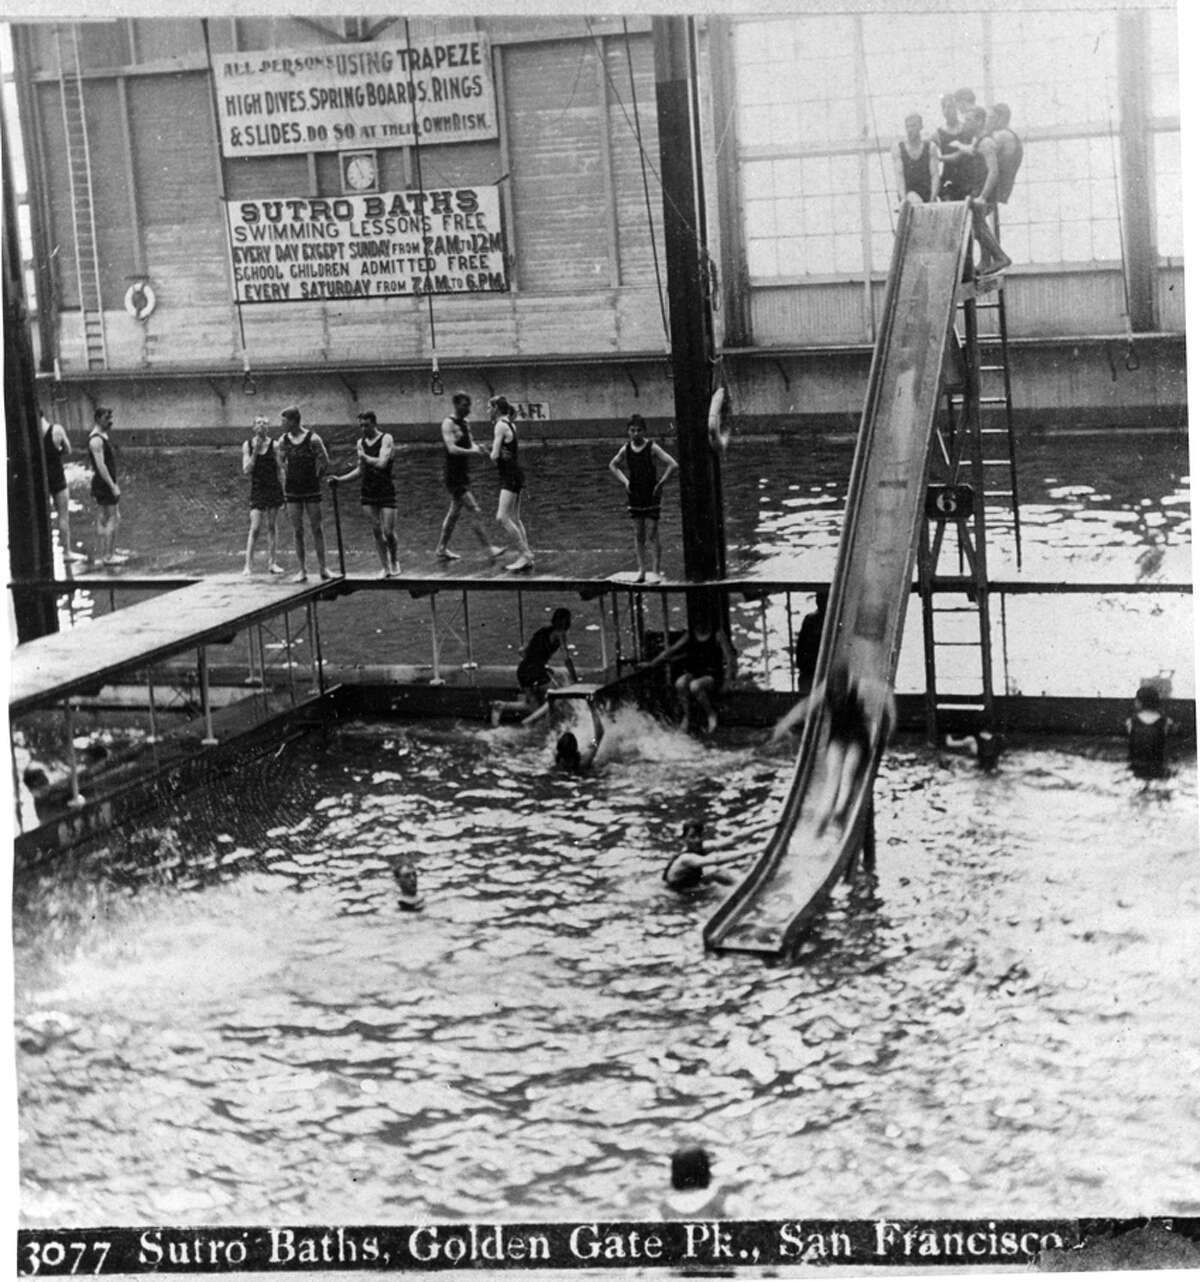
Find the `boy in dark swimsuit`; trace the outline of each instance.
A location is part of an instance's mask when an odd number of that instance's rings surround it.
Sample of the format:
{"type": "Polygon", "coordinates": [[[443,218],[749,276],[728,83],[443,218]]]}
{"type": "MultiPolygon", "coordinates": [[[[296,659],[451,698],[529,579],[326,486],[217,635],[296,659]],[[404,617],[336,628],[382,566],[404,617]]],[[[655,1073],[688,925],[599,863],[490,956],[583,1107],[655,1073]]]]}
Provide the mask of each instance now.
{"type": "Polygon", "coordinates": [[[321,580],[333,577],[326,566],[326,549],[323,529],[320,484],[329,467],[329,456],[323,442],[319,436],[302,428],[300,410],[289,406],[280,415],[285,431],[276,446],[282,463],[284,493],[292,526],[299,570],[291,582],[301,583],[307,580],[304,522],[309,522],[321,580]]]}
{"type": "Polygon", "coordinates": [[[97,407],[94,413],[94,425],[88,440],[89,457],[93,471],[91,493],[97,505],[97,520],[98,558],[103,565],[110,566],[126,563],[128,557],[116,551],[116,539],[121,517],[119,506],[121,492],[117,477],[116,452],[111,440],[114,411],[105,407],[97,407]]]}
{"type": "MultiPolygon", "coordinates": [[[[705,848],[704,824],[701,820],[693,819],[684,822],[682,832],[684,850],[672,856],[664,868],[662,878],[668,888],[680,893],[701,890],[707,882],[728,885],[737,880],[736,875],[727,871],[722,865],[745,858],[748,851],[746,847],[733,856],[715,856],[705,848]]],[[[725,842],[727,847],[738,843],[725,842]]]]}
{"type": "Polygon", "coordinates": [[[495,559],[505,552],[504,546],[490,544],[485,530],[480,508],[470,489],[470,459],[476,455],[488,456],[488,447],[473,440],[469,423],[471,397],[460,391],[452,397],[454,414],[442,420],[441,433],[444,451],[444,483],[450,495],[450,506],[444,519],[435,555],[440,560],[457,560],[459,555],[450,550],[449,543],[462,511],[466,508],[475,535],[491,559],[495,559]]]}
{"type": "Polygon", "coordinates": [[[361,476],[361,503],[371,522],[373,537],[382,568],[378,577],[387,578],[399,573],[396,533],[396,493],[392,472],[395,455],[393,437],[379,429],[375,412],[366,411],[358,415],[360,435],[356,448],[357,460],[355,467],[344,475],[330,478],[330,485],[345,483],[361,476]]]}
{"type": "Polygon", "coordinates": [[[647,577],[646,553],[648,545],[651,553],[650,573],[656,578],[660,577],[661,549],[659,530],[662,489],[679,464],[656,443],[647,441],[645,420],[637,413],[630,416],[627,427],[628,439],[609,463],[609,469],[626,488],[628,511],[635,524],[635,549],[638,571],[636,582],[644,582],[647,577]],[[661,476],[657,473],[656,462],[665,466],[661,476]],[[627,470],[627,474],[620,469],[622,463],[627,470]]]}
{"type": "Polygon", "coordinates": [[[519,460],[519,443],[513,420],[515,412],[505,397],[497,395],[489,400],[489,412],[494,428],[493,442],[490,457],[496,462],[499,487],[497,522],[512,534],[518,549],[518,559],[504,567],[510,571],[531,571],[534,567],[534,557],[521,516],[521,500],[525,479],[519,460]]]}
{"type": "Polygon", "coordinates": [[[571,681],[577,682],[578,678],[566,635],[572,620],[571,612],[562,606],[553,611],[550,624],[536,630],[530,638],[516,673],[522,696],[521,701],[499,701],[492,704],[491,719],[493,726],[497,726],[505,714],[524,715],[522,724],[528,725],[544,716],[550,709],[545,695],[555,679],[548,666],[548,660],[562,647],[565,664],[571,681]]]}
{"type": "Polygon", "coordinates": [[[250,477],[250,523],[245,552],[244,575],[249,576],[252,572],[252,558],[261,528],[265,523],[267,539],[267,564],[269,574],[284,574],[284,569],[277,561],[277,540],[278,518],[284,499],[279,462],[274,443],[268,435],[268,419],[264,416],[255,416],[252,437],[243,444],[243,473],[250,477]]]}
{"type": "Polygon", "coordinates": [[[87,554],[73,551],[70,527],[69,490],[63,461],[72,454],[69,438],[62,424],[52,423],[43,416],[41,420],[42,439],[48,492],[56,515],[63,559],[66,564],[88,560],[87,554]]]}

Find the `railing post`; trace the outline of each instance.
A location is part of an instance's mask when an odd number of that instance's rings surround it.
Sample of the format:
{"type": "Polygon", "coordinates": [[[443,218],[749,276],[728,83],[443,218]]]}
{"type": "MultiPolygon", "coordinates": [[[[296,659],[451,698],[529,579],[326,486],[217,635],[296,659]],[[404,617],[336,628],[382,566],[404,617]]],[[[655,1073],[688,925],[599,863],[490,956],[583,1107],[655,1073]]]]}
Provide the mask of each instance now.
{"type": "Polygon", "coordinates": [[[335,534],[337,547],[340,577],[345,577],[345,565],[343,539],[341,523],[337,484],[331,484],[330,489],[335,525],[335,534]]]}
{"type": "Polygon", "coordinates": [[[205,733],[201,741],[203,746],[215,746],[218,742],[213,731],[209,684],[209,678],[207,654],[207,646],[201,645],[198,649],[199,673],[201,692],[202,709],[205,733]]]}
{"type": "Polygon", "coordinates": [[[324,694],[324,685],[319,637],[316,625],[316,609],[315,602],[311,599],[305,602],[306,624],[310,649],[310,667],[313,686],[320,694],[324,694]]]}
{"type": "Polygon", "coordinates": [[[147,674],[148,713],[150,725],[150,731],[147,742],[153,745],[159,743],[159,737],[157,731],[157,723],[153,673],[149,668],[147,674]]]}
{"type": "Polygon", "coordinates": [[[430,685],[443,685],[444,681],[440,673],[440,641],[438,631],[438,623],[436,601],[437,593],[433,591],[430,595],[431,620],[432,662],[433,674],[430,685]]]}
{"type": "Polygon", "coordinates": [[[769,686],[770,667],[768,621],[767,615],[768,597],[764,594],[760,601],[760,628],[763,651],[763,683],[769,686]]]}
{"type": "Polygon", "coordinates": [[[464,665],[464,670],[473,671],[479,666],[474,660],[469,608],[469,594],[466,588],[462,588],[462,601],[465,637],[467,653],[467,661],[464,665]]]}
{"type": "Polygon", "coordinates": [[[795,693],[798,689],[798,677],[795,660],[795,642],[792,609],[792,595],[790,590],[785,593],[785,605],[787,622],[790,689],[795,693]]]}
{"type": "Polygon", "coordinates": [[[292,650],[292,641],[290,625],[290,612],[285,609],[283,613],[285,644],[289,692],[292,704],[295,705],[296,699],[294,679],[294,672],[292,650]]]}
{"type": "Polygon", "coordinates": [[[12,728],[10,723],[10,761],[13,778],[13,798],[16,822],[19,831],[24,833],[23,811],[21,791],[22,781],[17,767],[16,748],[15,740],[12,733],[12,728]]]}
{"type": "Polygon", "coordinates": [[[597,599],[601,654],[601,667],[607,674],[608,664],[608,656],[607,633],[605,615],[605,601],[602,593],[597,599]]]}
{"type": "Polygon", "coordinates": [[[75,747],[75,735],[74,700],[69,697],[64,704],[66,731],[66,753],[69,776],[70,796],[67,805],[75,809],[81,808],[85,803],[85,799],[79,790],[78,765],[75,747]]]}

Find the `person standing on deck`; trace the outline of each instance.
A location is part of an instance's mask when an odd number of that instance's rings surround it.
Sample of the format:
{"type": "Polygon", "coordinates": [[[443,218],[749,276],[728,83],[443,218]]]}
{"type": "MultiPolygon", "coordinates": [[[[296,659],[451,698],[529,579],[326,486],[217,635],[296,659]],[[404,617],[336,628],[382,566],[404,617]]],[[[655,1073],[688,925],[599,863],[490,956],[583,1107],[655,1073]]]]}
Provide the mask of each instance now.
{"type": "Polygon", "coordinates": [[[281,460],[284,493],[292,526],[299,571],[290,581],[300,583],[307,581],[307,567],[304,528],[306,518],[310,527],[320,576],[323,581],[332,577],[326,566],[326,551],[322,520],[320,483],[329,467],[329,455],[321,438],[310,430],[302,429],[300,410],[293,406],[282,411],[280,416],[285,430],[278,443],[278,449],[281,460]]]}
{"type": "Polygon", "coordinates": [[[361,502],[371,522],[373,537],[382,568],[379,577],[386,578],[399,573],[396,533],[396,492],[392,474],[395,454],[393,437],[378,428],[376,413],[369,411],[358,414],[360,437],[356,445],[357,461],[355,468],[342,476],[329,478],[331,485],[347,482],[361,476],[361,502]]]}
{"type": "Polygon", "coordinates": [[[285,569],[277,562],[278,516],[284,500],[279,461],[274,444],[268,433],[269,419],[262,415],[255,416],[252,437],[243,444],[243,473],[250,477],[250,523],[245,552],[244,576],[252,574],[252,559],[260,530],[265,522],[267,541],[267,566],[269,574],[283,574],[285,569]]]}
{"type": "Polygon", "coordinates": [[[71,541],[69,503],[69,489],[63,462],[72,453],[69,438],[62,424],[53,424],[42,415],[41,424],[43,448],[48,492],[55,511],[64,562],[68,564],[88,560],[87,555],[73,551],[71,541]]]}
{"type": "Polygon", "coordinates": [[[497,516],[498,523],[511,533],[517,543],[518,559],[505,567],[508,571],[531,571],[534,567],[534,558],[521,517],[521,496],[524,486],[524,475],[519,463],[517,434],[513,421],[513,408],[504,396],[497,395],[489,400],[489,414],[494,427],[493,442],[490,457],[496,462],[500,489],[497,516]]]}
{"type": "Polygon", "coordinates": [[[647,441],[645,420],[637,413],[630,415],[627,427],[628,438],[610,462],[609,469],[624,486],[627,492],[628,513],[634,522],[636,559],[638,570],[636,582],[644,582],[647,577],[646,554],[648,545],[651,553],[650,572],[656,579],[660,577],[661,549],[659,534],[662,489],[679,464],[656,443],[647,441]],[[663,463],[665,470],[660,477],[655,466],[656,462],[663,463]],[[623,462],[628,473],[620,469],[623,462]]]}
{"type": "Polygon", "coordinates": [[[94,412],[94,424],[88,440],[89,456],[93,472],[90,492],[97,505],[97,559],[105,566],[124,564],[129,558],[116,551],[115,543],[120,521],[119,504],[121,493],[117,477],[116,451],[111,439],[113,410],[98,406],[94,412]]]}
{"type": "Polygon", "coordinates": [[[917,113],[912,113],[905,118],[905,136],[897,141],[893,149],[893,156],[898,197],[899,202],[930,203],[937,192],[940,164],[940,152],[936,141],[922,136],[923,118],[917,113]]]}
{"type": "Polygon", "coordinates": [[[485,530],[479,505],[470,489],[470,460],[473,455],[488,455],[487,447],[474,441],[468,422],[472,401],[467,394],[459,391],[452,398],[454,413],[442,420],[441,433],[444,450],[444,481],[450,496],[450,506],[444,519],[435,556],[442,561],[460,559],[448,546],[464,506],[467,511],[474,533],[489,557],[494,560],[505,552],[505,547],[491,544],[485,530]]]}

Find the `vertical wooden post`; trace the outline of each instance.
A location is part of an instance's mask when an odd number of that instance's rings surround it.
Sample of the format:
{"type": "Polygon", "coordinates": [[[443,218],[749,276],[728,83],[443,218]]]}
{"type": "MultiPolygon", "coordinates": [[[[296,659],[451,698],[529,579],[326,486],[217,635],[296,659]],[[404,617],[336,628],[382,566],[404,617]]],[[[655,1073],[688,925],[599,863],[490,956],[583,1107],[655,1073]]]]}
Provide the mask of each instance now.
{"type": "Polygon", "coordinates": [[[1148,332],[1157,329],[1155,289],[1156,256],[1151,197],[1147,178],[1150,173],[1148,135],[1149,46],[1146,11],[1131,10],[1117,12],[1117,70],[1120,107],[1119,140],[1121,164],[1120,187],[1124,241],[1123,252],[1128,296],[1127,301],[1129,325],[1134,332],[1148,332]]]}
{"type": "MultiPolygon", "coordinates": [[[[8,150],[5,145],[2,158],[3,212],[3,260],[4,406],[8,455],[8,520],[13,614],[19,643],[58,631],[55,598],[22,585],[22,580],[54,578],[50,503],[47,489],[38,402],[34,388],[34,365],[24,290],[23,267],[17,227],[16,206],[8,150]]],[[[0,109],[0,131],[7,127],[0,109]]],[[[40,300],[44,309],[49,299],[40,300]]]]}
{"type": "MultiPolygon", "coordinates": [[[[693,69],[693,18],[674,16],[653,18],[657,104],[676,427],[680,469],[680,490],[685,576],[693,582],[722,578],[725,566],[725,538],[718,457],[708,438],[707,415],[712,391],[710,365],[713,350],[711,305],[703,283],[708,271],[707,251],[701,239],[703,188],[690,86],[693,69]]],[[[693,593],[689,597],[689,620],[701,601],[693,593]]]]}

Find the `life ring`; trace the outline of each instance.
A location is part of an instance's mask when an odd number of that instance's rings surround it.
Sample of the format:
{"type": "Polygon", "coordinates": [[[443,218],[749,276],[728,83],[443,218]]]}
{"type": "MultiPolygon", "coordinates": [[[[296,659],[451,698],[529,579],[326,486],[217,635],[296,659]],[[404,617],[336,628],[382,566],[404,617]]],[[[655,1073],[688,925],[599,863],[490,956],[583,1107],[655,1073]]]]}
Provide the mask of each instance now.
{"type": "Polygon", "coordinates": [[[126,310],[135,320],[144,321],[154,312],[156,305],[156,295],[150,283],[144,280],[139,280],[130,286],[124,297],[124,305],[126,310]]]}
{"type": "Polygon", "coordinates": [[[707,424],[710,443],[714,450],[723,453],[732,434],[732,429],[729,423],[732,413],[732,404],[726,388],[720,387],[714,392],[710,402],[707,424]]]}

